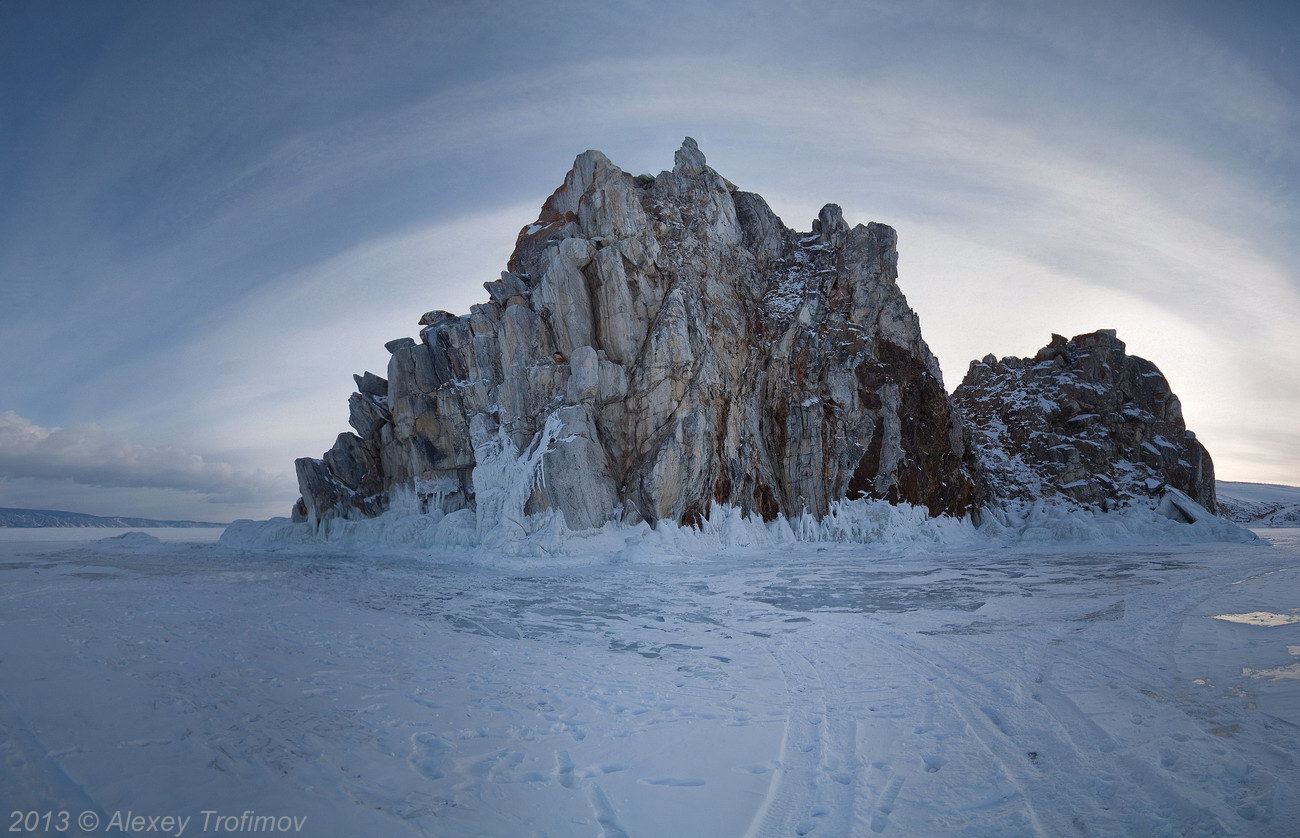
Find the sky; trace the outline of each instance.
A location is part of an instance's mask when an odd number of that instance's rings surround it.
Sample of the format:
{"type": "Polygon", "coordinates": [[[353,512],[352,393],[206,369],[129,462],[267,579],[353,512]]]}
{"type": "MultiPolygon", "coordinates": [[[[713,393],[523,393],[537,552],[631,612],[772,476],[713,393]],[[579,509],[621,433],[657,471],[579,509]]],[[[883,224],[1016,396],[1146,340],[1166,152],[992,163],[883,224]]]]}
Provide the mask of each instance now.
{"type": "Polygon", "coordinates": [[[515,238],[583,149],[598,148],[629,173],[667,170],[684,135],[695,137],[714,168],[741,188],[763,195],[788,226],[805,231],[823,203],[840,203],[849,223],[885,222],[899,230],[900,282],[952,389],[976,357],[1032,354],[1052,337],[1108,328],[1164,371],[1222,479],[1300,485],[1300,2],[941,0],[700,2],[329,2],[325,0],[203,3],[6,0],[0,17],[0,506],[216,521],[285,515],[296,496],[292,459],[320,455],[346,426],[352,372],[386,371],[385,340],[418,333],[418,316],[433,308],[465,313],[504,267],[515,238]]]}

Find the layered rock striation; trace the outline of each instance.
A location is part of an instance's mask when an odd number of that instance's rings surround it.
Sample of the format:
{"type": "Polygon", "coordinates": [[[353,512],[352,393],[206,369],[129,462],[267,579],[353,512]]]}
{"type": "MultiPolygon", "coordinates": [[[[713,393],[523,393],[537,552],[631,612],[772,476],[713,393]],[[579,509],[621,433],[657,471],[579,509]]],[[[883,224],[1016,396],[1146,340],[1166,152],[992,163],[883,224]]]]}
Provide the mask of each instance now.
{"type": "Polygon", "coordinates": [[[351,427],[322,458],[296,461],[302,495],[295,517],[312,522],[377,515],[401,496],[415,495],[422,511],[476,510],[479,527],[553,511],[572,529],[594,528],[610,520],[700,522],[719,503],[765,518],[824,515],[836,499],[867,497],[926,507],[933,514],[967,515],[985,501],[977,466],[918,321],[897,284],[896,231],[882,224],[848,226],[836,204],[825,206],[807,234],[788,230],[760,196],[739,190],[711,168],[689,137],[676,154],[674,168],[655,177],[624,173],[597,150],[583,153],[535,220],[522,229],[505,273],[484,285],[490,298],[461,317],[437,310],[422,316],[420,337],[391,341],[387,379],[366,372],[350,400],[351,427]]]}
{"type": "Polygon", "coordinates": [[[962,412],[981,463],[981,471],[995,498],[1029,500],[1060,495],[1087,506],[1108,510],[1160,495],[1168,486],[1180,490],[1210,511],[1215,511],[1215,488],[1212,459],[1193,433],[1185,427],[1180,403],[1162,373],[1149,361],[1129,354],[1113,330],[1103,330],[1069,339],[1057,335],[1032,358],[987,358],[974,362],[952,396],[962,412]]]}

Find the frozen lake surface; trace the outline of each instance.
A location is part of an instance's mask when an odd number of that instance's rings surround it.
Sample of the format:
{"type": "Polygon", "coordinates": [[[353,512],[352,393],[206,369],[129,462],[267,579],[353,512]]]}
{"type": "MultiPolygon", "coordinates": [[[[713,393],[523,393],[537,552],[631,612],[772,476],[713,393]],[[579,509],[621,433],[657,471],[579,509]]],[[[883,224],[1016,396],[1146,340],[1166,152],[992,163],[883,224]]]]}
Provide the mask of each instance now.
{"type": "Polygon", "coordinates": [[[203,812],[305,817],[304,835],[569,836],[1295,835],[1300,808],[1300,530],[1266,530],[1270,544],[893,550],[831,544],[673,563],[495,569],[390,556],[252,552],[181,540],[152,545],[0,538],[0,753],[0,797],[13,809],[92,811],[106,823],[116,812],[193,817],[185,834],[200,834],[203,812]]]}

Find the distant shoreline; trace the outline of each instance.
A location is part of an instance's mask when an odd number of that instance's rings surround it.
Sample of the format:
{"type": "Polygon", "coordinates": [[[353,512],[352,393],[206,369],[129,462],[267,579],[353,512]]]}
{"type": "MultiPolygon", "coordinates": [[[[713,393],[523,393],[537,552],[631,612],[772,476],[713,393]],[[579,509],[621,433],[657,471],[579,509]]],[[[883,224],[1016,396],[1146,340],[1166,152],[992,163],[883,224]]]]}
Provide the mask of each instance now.
{"type": "Polygon", "coordinates": [[[13,508],[0,508],[0,529],[94,528],[100,529],[149,528],[226,528],[228,523],[179,520],[164,520],[127,516],[100,516],[56,510],[13,508]]]}

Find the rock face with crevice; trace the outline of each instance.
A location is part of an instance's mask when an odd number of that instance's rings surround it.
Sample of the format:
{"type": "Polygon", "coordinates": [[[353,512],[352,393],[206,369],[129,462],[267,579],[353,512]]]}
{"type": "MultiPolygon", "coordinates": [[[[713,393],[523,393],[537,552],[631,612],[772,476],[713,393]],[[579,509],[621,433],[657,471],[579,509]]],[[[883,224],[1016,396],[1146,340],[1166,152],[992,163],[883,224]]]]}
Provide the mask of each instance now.
{"type": "Polygon", "coordinates": [[[1021,501],[1062,495],[1083,505],[1105,510],[1160,496],[1167,485],[1180,490],[1212,512],[1216,509],[1212,459],[1193,433],[1185,427],[1180,403],[1162,373],[1149,361],[1129,354],[1113,330],[1103,330],[1066,339],[1058,334],[1032,358],[987,358],[974,362],[953,397],[963,413],[984,474],[995,497],[1021,501]]]}
{"type": "Polygon", "coordinates": [[[895,230],[880,224],[849,226],[833,203],[822,209],[808,234],[788,230],[760,196],[739,190],[709,167],[694,140],[685,140],[671,169],[655,177],[624,173],[597,150],[583,153],[534,221],[522,228],[505,273],[485,285],[490,299],[461,316],[434,310],[421,317],[421,336],[391,341],[387,380],[366,372],[349,402],[351,427],[322,458],[297,460],[302,495],[295,517],[313,522],[382,513],[400,490],[412,491],[429,510],[486,509],[483,496],[520,490],[503,484],[504,459],[537,464],[524,492],[524,516],[555,510],[572,530],[596,527],[610,520],[700,522],[716,502],[764,517],[824,514],[837,498],[871,497],[923,506],[935,514],[967,515],[986,499],[956,411],[944,389],[940,370],[898,285],[895,230]]]}

